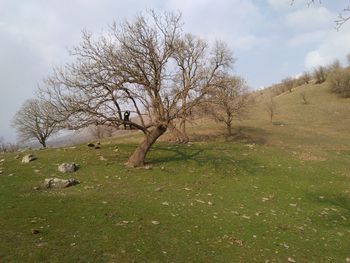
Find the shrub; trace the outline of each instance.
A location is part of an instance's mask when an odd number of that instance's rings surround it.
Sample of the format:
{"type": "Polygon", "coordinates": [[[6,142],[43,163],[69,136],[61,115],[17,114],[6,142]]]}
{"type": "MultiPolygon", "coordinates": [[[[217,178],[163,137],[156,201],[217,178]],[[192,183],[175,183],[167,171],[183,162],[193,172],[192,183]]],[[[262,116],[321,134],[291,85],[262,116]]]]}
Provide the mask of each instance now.
{"type": "Polygon", "coordinates": [[[327,77],[327,69],[325,68],[326,67],[320,66],[314,70],[314,77],[316,81],[316,84],[320,84],[326,81],[327,77]]]}
{"type": "Polygon", "coordinates": [[[335,70],[329,75],[328,80],[330,87],[332,92],[338,94],[343,97],[347,98],[350,97],[350,73],[348,69],[340,68],[335,70]]]}

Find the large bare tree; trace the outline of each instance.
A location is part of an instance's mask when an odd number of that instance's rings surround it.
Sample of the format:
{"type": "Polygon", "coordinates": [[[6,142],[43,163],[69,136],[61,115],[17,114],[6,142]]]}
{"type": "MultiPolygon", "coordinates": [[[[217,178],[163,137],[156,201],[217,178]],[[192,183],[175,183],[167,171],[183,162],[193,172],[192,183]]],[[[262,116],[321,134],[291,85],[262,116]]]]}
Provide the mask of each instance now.
{"type": "Polygon", "coordinates": [[[151,11],[146,14],[138,16],[134,21],[112,26],[107,34],[96,39],[89,33],[84,32],[81,44],[74,48],[71,53],[75,57],[75,61],[55,70],[55,73],[46,81],[50,88],[43,91],[46,97],[61,115],[68,128],[77,129],[93,124],[98,125],[108,124],[116,126],[129,125],[142,131],[145,137],[129,159],[128,164],[135,167],[144,165],[146,155],[153,144],[167,129],[172,121],[178,118],[186,119],[186,114],[204,95],[206,90],[215,85],[215,82],[228,67],[231,60],[231,54],[223,44],[216,44],[203,60],[204,65],[202,71],[190,72],[197,76],[195,88],[191,88],[191,96],[181,83],[183,70],[179,64],[182,47],[182,42],[186,40],[182,32],[181,15],[176,13],[158,13],[151,11]],[[131,110],[132,115],[130,120],[123,119],[123,112],[131,110]],[[187,97],[187,103],[183,103],[184,97],[187,97]]]}
{"type": "Polygon", "coordinates": [[[222,79],[210,93],[210,96],[205,105],[205,112],[209,114],[216,122],[220,122],[226,125],[228,136],[232,135],[232,125],[234,120],[240,120],[244,115],[247,111],[250,100],[248,93],[248,87],[244,79],[236,76],[227,76],[222,79]]]}
{"type": "Polygon", "coordinates": [[[12,122],[13,127],[16,128],[18,136],[21,141],[26,141],[37,140],[45,149],[46,143],[48,138],[59,130],[58,123],[54,117],[56,113],[55,114],[55,110],[50,103],[41,100],[35,99],[27,100],[17,112],[12,122]]]}

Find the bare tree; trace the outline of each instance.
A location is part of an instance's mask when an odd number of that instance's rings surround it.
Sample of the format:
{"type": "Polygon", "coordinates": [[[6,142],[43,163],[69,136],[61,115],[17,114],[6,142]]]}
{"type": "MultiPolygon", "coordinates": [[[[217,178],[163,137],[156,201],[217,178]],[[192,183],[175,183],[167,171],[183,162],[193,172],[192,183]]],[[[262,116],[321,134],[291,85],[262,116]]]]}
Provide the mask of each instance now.
{"type": "Polygon", "coordinates": [[[321,84],[326,81],[327,77],[327,70],[324,66],[320,66],[314,69],[314,77],[316,80],[316,84],[321,84]]]}
{"type": "Polygon", "coordinates": [[[45,149],[47,139],[56,132],[58,131],[58,122],[54,119],[55,114],[55,110],[50,103],[36,99],[31,99],[26,101],[18,111],[15,116],[12,123],[13,127],[16,128],[18,136],[21,141],[30,141],[36,139],[45,149]]]}
{"type": "Polygon", "coordinates": [[[270,120],[271,124],[272,123],[274,115],[275,115],[277,108],[275,103],[272,97],[265,103],[265,110],[269,116],[270,120]]]}
{"type": "Polygon", "coordinates": [[[220,78],[223,72],[231,67],[234,61],[232,54],[224,42],[216,42],[213,50],[212,51],[212,57],[209,57],[208,50],[208,44],[203,40],[190,34],[187,34],[179,40],[177,48],[174,56],[179,69],[177,76],[176,75],[178,85],[177,89],[180,95],[180,108],[181,112],[180,125],[180,131],[174,127],[171,127],[173,134],[177,137],[177,141],[184,143],[188,143],[189,139],[186,130],[186,123],[187,119],[191,114],[192,110],[209,91],[215,81],[220,78]]]}
{"type": "Polygon", "coordinates": [[[306,94],[305,90],[304,92],[303,90],[300,94],[302,100],[305,105],[308,104],[308,100],[306,94]]]}
{"type": "Polygon", "coordinates": [[[310,80],[311,82],[311,77],[309,73],[310,72],[304,72],[301,76],[300,78],[304,84],[309,84],[310,80]]]}
{"type": "Polygon", "coordinates": [[[287,91],[292,92],[292,91],[294,87],[295,80],[293,78],[289,77],[284,79],[283,79],[281,84],[282,84],[284,90],[287,91]]]}
{"type": "Polygon", "coordinates": [[[107,137],[111,137],[113,133],[113,127],[105,125],[93,125],[89,126],[89,133],[96,139],[101,139],[107,137]]]}
{"type": "Polygon", "coordinates": [[[232,135],[232,125],[233,121],[237,119],[240,120],[246,112],[249,103],[248,88],[246,82],[241,78],[236,76],[224,78],[210,93],[210,97],[207,104],[205,106],[205,112],[209,114],[216,122],[221,122],[226,125],[228,136],[232,135]]]}
{"type": "Polygon", "coordinates": [[[178,59],[181,40],[183,38],[182,31],[181,15],[172,13],[159,14],[151,10],[145,15],[140,15],[132,22],[125,22],[118,26],[114,24],[107,35],[94,40],[91,34],[84,32],[81,44],[72,50],[72,54],[75,58],[75,62],[57,70],[47,81],[51,88],[44,90],[46,97],[61,115],[67,126],[73,129],[77,129],[91,125],[112,125],[116,127],[126,124],[142,131],[145,137],[129,159],[128,164],[135,167],[144,165],[146,155],[153,144],[167,129],[170,123],[177,118],[185,119],[189,110],[203,98],[206,90],[213,86],[218,74],[222,72],[227,59],[227,53],[223,46],[216,45],[207,58],[211,62],[206,69],[209,73],[213,71],[218,72],[214,74],[201,74],[202,80],[195,80],[199,83],[185,106],[181,101],[185,97],[189,98],[189,94],[183,95],[186,90],[181,87],[179,75],[182,71],[179,66],[178,59]],[[135,117],[130,120],[123,119],[123,113],[129,109],[135,117]]]}

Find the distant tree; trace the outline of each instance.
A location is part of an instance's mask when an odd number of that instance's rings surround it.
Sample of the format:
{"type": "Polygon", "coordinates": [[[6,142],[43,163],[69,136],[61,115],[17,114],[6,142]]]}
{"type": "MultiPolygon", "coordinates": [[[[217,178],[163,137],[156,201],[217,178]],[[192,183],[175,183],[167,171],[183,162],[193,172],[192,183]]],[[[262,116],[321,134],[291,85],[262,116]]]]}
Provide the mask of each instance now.
{"type": "Polygon", "coordinates": [[[306,92],[304,91],[300,93],[300,95],[304,104],[308,104],[308,100],[306,94],[306,92]]]}
{"type": "MultiPolygon", "coordinates": [[[[70,128],[77,129],[94,124],[104,124],[116,127],[126,124],[143,132],[144,139],[129,158],[128,163],[132,167],[143,166],[147,153],[158,138],[166,132],[170,124],[176,119],[185,120],[190,109],[202,99],[223,73],[229,70],[233,61],[231,52],[226,45],[218,42],[206,52],[204,58],[199,61],[205,65],[199,70],[184,70],[179,62],[188,57],[185,53],[188,49],[183,49],[182,41],[187,41],[182,32],[181,15],[176,13],[158,13],[151,11],[146,14],[138,16],[133,22],[125,22],[119,25],[113,25],[108,34],[96,39],[90,34],[85,31],[81,44],[72,50],[72,55],[76,58],[74,62],[56,71],[47,81],[49,87],[46,91],[46,95],[70,128]],[[137,116],[131,120],[125,121],[122,114],[125,110],[129,110],[137,116]],[[185,79],[181,75],[189,73],[190,90],[181,82],[185,79]]],[[[194,38],[192,42],[196,45],[198,39],[194,38]]],[[[193,66],[185,64],[186,68],[193,66]]]]}
{"type": "Polygon", "coordinates": [[[245,80],[239,77],[235,76],[231,76],[223,79],[210,93],[210,97],[207,104],[205,106],[206,111],[216,122],[220,122],[225,124],[227,129],[228,135],[232,135],[232,124],[235,119],[241,119],[247,110],[249,103],[248,88],[245,80]]]}
{"type": "Polygon", "coordinates": [[[295,80],[293,78],[289,77],[284,79],[283,79],[281,83],[281,84],[283,87],[284,91],[287,91],[292,92],[293,89],[295,85],[295,80]]]}
{"type": "Polygon", "coordinates": [[[310,80],[311,82],[311,77],[309,73],[310,72],[305,72],[301,75],[300,79],[302,80],[303,84],[309,84],[310,80]]]}
{"type": "Polygon", "coordinates": [[[340,95],[341,97],[348,98],[350,97],[350,73],[348,69],[340,68],[336,70],[335,70],[329,75],[328,80],[327,80],[330,86],[332,92],[340,95]]]}
{"type": "Polygon", "coordinates": [[[327,77],[327,71],[326,67],[322,66],[320,66],[314,69],[314,74],[313,74],[316,81],[316,84],[321,84],[326,81],[327,77]]]}
{"type": "Polygon", "coordinates": [[[347,61],[349,67],[350,65],[350,53],[348,54],[347,55],[347,61]]]}
{"type": "Polygon", "coordinates": [[[271,123],[272,123],[274,115],[276,114],[277,107],[272,97],[266,102],[265,103],[264,108],[268,115],[271,123]]]}
{"type": "Polygon", "coordinates": [[[113,133],[113,127],[104,125],[92,125],[88,127],[90,134],[96,139],[101,139],[107,137],[111,137],[113,133]]]}
{"type": "Polygon", "coordinates": [[[58,123],[54,117],[56,113],[55,110],[50,103],[41,100],[35,99],[27,100],[17,112],[12,122],[12,125],[17,131],[18,136],[21,141],[26,141],[37,140],[45,149],[47,140],[50,136],[57,132],[59,128],[58,123]]]}

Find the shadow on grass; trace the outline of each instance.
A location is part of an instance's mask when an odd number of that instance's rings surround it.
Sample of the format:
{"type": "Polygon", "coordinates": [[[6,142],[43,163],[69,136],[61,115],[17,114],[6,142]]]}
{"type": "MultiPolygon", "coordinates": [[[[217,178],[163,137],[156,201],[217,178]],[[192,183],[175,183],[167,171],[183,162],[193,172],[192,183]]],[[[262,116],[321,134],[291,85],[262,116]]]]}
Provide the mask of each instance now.
{"type": "MultiPolygon", "coordinates": [[[[331,223],[335,223],[349,227],[350,227],[350,222],[348,219],[350,216],[350,197],[346,195],[342,194],[317,193],[316,193],[306,193],[306,197],[311,201],[325,206],[324,210],[326,213],[319,211],[323,219],[331,223]]],[[[320,218],[320,215],[317,215],[317,218],[320,218]]]]}
{"type": "Polygon", "coordinates": [[[259,145],[266,144],[266,143],[268,136],[268,135],[267,131],[261,128],[252,127],[248,126],[241,126],[237,128],[236,128],[231,136],[227,137],[226,138],[227,141],[234,141],[248,143],[261,144],[259,145]]]}
{"type": "Polygon", "coordinates": [[[228,135],[226,131],[224,131],[208,134],[193,134],[191,137],[191,141],[195,142],[206,141],[214,141],[222,139],[229,142],[235,142],[252,143],[259,144],[261,145],[266,143],[268,136],[268,134],[266,130],[259,128],[247,126],[240,126],[238,127],[233,129],[231,135],[228,135]]]}
{"type": "Polygon", "coordinates": [[[228,156],[226,149],[221,147],[209,146],[208,145],[203,148],[198,148],[195,146],[189,147],[185,145],[177,145],[167,146],[158,145],[153,147],[152,153],[148,159],[148,164],[172,163],[191,164],[194,168],[203,169],[213,169],[223,175],[232,175],[233,171],[238,174],[253,175],[261,174],[261,169],[259,169],[259,164],[248,158],[243,158],[239,149],[232,156],[232,152],[228,156]]]}

